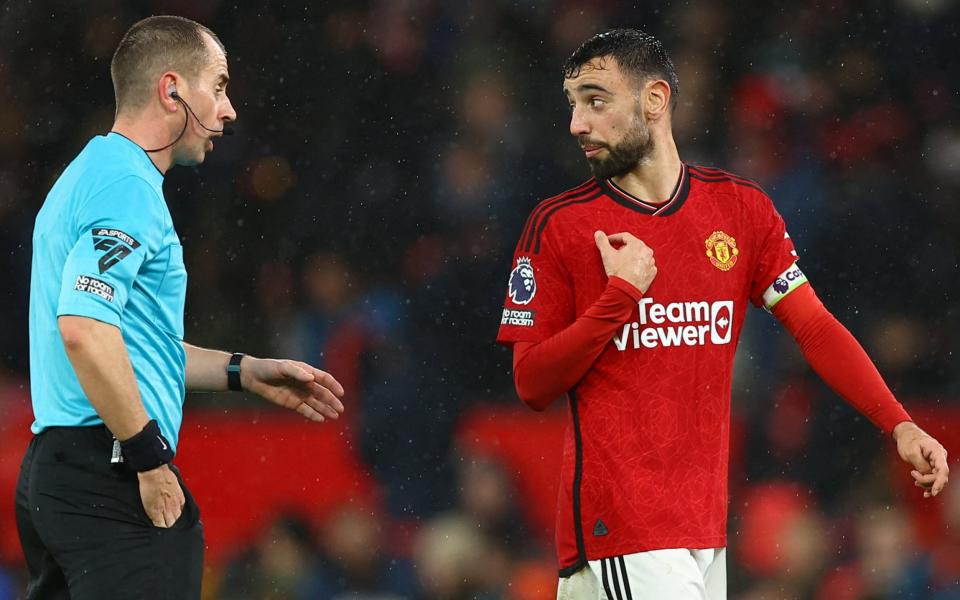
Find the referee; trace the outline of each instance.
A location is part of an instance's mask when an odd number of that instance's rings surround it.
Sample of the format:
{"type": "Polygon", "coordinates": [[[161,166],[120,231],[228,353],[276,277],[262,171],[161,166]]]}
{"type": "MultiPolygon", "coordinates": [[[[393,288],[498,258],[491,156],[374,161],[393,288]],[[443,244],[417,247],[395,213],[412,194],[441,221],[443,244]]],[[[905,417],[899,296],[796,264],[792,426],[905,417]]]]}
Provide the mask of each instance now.
{"type": "Polygon", "coordinates": [[[228,73],[225,49],[215,34],[198,23],[175,16],[158,16],[139,21],[123,36],[110,65],[118,110],[111,133],[93,138],[53,185],[37,217],[34,230],[30,309],[30,354],[34,436],[23,459],[16,492],[16,520],[29,571],[28,599],[199,599],[204,545],[198,509],[172,461],[175,455],[185,390],[248,390],[315,421],[338,418],[344,389],[332,376],[301,362],[260,359],[195,347],[183,342],[183,315],[187,277],[180,243],[161,189],[165,172],[174,165],[199,165],[236,114],[226,93],[228,73]]]}

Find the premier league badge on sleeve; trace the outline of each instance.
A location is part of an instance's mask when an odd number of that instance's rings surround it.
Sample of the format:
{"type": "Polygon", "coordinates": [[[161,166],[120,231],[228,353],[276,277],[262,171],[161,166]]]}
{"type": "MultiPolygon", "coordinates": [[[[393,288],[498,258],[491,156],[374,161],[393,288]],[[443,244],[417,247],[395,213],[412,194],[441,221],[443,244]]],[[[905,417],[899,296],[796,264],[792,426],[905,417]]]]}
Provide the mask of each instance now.
{"type": "Polygon", "coordinates": [[[518,305],[525,305],[532,301],[536,292],[536,283],[533,269],[530,258],[520,256],[517,260],[517,265],[510,274],[508,293],[512,302],[518,305]]]}

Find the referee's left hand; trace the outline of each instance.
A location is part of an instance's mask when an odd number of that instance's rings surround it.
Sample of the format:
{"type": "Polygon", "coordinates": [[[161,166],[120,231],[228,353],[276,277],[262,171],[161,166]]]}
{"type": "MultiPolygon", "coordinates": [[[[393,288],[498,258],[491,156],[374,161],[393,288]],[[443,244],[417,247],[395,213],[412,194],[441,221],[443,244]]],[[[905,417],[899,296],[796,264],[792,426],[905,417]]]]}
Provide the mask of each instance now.
{"type": "Polygon", "coordinates": [[[260,359],[245,355],[240,364],[241,384],[244,389],[257,394],[276,405],[293,410],[307,418],[317,422],[322,422],[328,419],[337,419],[344,409],[341,399],[344,395],[344,388],[332,375],[303,362],[290,360],[260,359]]]}

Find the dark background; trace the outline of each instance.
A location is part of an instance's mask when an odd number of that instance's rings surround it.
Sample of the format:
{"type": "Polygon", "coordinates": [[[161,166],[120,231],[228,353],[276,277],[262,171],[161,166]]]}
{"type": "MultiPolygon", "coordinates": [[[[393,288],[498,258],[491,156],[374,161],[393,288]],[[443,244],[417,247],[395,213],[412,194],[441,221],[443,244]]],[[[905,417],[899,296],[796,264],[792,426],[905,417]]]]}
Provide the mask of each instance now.
{"type": "MultiPolygon", "coordinates": [[[[284,515],[231,561],[210,565],[209,598],[421,597],[548,598],[555,592],[550,544],[527,539],[507,467],[457,450],[455,430],[466,411],[519,404],[512,391],[509,353],[493,344],[514,243],[532,206],[590,176],[569,133],[559,65],[581,41],[606,28],[632,25],[658,34],[678,67],[681,91],[673,129],[684,161],[721,167],[758,181],[775,200],[800,254],[802,266],[825,303],[859,338],[907,409],[930,410],[932,432],[955,416],[957,391],[960,126],[958,7],[947,0],[792,2],[621,2],[391,0],[319,3],[143,1],[33,2],[13,0],[0,6],[0,262],[6,285],[0,287],[0,410],[22,409],[28,375],[27,317],[32,221],[53,181],[91,136],[109,131],[114,112],[108,62],[121,35],[136,20],[152,14],[181,14],[213,28],[227,48],[238,134],[222,141],[201,167],[172,169],[164,185],[190,274],[186,316],[187,339],[192,343],[268,356],[299,357],[331,371],[348,387],[349,422],[354,451],[382,488],[374,537],[398,540],[373,558],[348,550],[370,523],[317,524],[305,515],[284,515]],[[486,562],[450,559],[456,537],[486,562]],[[516,565],[530,565],[540,587],[518,583],[530,575],[516,565]],[[482,540],[471,538],[475,523],[484,523],[482,540]],[[434,570],[454,580],[444,588],[434,570]]],[[[742,432],[731,469],[731,598],[960,598],[959,501],[948,492],[938,502],[936,536],[926,538],[898,490],[908,470],[887,468],[888,443],[820,383],[770,316],[752,310],[738,356],[733,411],[742,432]],[[778,542],[778,563],[764,549],[772,537],[778,542]]],[[[256,399],[224,395],[191,395],[187,411],[228,411],[240,422],[262,407],[256,399]]],[[[0,596],[23,575],[15,558],[0,566],[0,596]]]]}

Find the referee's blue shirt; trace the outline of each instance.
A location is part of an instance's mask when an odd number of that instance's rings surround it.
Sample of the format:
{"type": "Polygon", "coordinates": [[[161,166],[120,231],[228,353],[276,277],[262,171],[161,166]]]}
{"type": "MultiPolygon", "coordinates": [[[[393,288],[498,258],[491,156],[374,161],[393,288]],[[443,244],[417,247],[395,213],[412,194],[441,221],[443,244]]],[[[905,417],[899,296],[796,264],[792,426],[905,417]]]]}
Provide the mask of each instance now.
{"type": "Polygon", "coordinates": [[[183,315],[187,277],[180,243],[162,192],[163,176],[143,150],[124,136],[114,133],[93,138],[61,175],[49,193],[37,217],[34,230],[29,324],[32,403],[35,417],[32,429],[36,434],[51,426],[87,426],[103,423],[81,387],[65,351],[57,320],[60,315],[85,316],[120,328],[137,381],[141,399],[149,416],[157,420],[165,437],[176,447],[181,420],[185,386],[185,351],[183,347],[183,315]]]}

